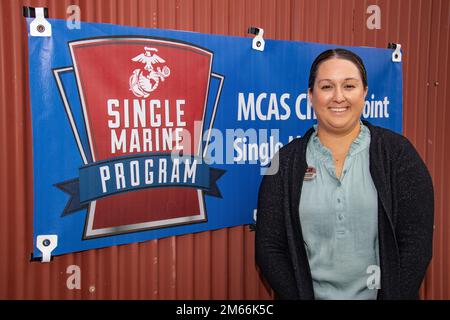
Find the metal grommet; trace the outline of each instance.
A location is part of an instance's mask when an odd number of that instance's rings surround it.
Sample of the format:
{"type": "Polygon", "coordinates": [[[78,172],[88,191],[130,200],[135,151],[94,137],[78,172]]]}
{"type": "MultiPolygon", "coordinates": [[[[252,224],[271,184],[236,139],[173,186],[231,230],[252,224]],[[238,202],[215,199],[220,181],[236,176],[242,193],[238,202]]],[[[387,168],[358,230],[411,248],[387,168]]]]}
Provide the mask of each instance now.
{"type": "Polygon", "coordinates": [[[42,244],[46,247],[48,247],[51,243],[52,242],[48,239],[44,239],[46,240],[43,240],[42,244]]]}
{"type": "Polygon", "coordinates": [[[40,24],[40,25],[37,26],[36,29],[38,32],[43,33],[45,30],[45,26],[40,24]]]}

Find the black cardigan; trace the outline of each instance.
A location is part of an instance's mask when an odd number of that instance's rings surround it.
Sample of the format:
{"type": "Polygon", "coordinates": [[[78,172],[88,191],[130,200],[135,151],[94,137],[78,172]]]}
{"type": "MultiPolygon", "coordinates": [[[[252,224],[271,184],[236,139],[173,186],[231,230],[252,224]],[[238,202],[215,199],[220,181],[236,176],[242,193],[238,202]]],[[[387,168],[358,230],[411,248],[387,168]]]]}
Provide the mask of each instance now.
{"type": "MultiPolygon", "coordinates": [[[[434,198],[432,180],[424,163],[411,143],[404,137],[390,130],[375,126],[364,120],[362,122],[369,128],[371,135],[370,150],[370,172],[378,194],[378,224],[381,279],[381,288],[378,292],[378,299],[417,299],[420,286],[432,256],[432,247],[434,212],[434,198]]],[[[269,283],[278,299],[314,299],[314,295],[311,274],[302,235],[299,214],[299,204],[303,179],[307,168],[306,157],[307,143],[313,131],[311,127],[303,137],[292,141],[279,151],[279,169],[275,175],[265,175],[259,189],[255,245],[256,261],[262,273],[269,283]]]]}

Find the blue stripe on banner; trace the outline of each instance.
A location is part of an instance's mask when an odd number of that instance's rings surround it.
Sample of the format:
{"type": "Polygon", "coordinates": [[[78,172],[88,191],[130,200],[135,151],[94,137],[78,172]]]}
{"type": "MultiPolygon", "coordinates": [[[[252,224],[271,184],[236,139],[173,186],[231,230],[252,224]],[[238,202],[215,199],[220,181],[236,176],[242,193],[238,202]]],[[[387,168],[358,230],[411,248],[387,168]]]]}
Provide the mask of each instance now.
{"type": "Polygon", "coordinates": [[[209,190],[210,186],[210,169],[209,165],[203,162],[201,158],[190,156],[174,157],[170,154],[154,154],[138,155],[108,159],[108,161],[101,161],[84,166],[79,169],[80,199],[81,204],[100,198],[115,194],[141,189],[157,187],[186,187],[209,190]]]}

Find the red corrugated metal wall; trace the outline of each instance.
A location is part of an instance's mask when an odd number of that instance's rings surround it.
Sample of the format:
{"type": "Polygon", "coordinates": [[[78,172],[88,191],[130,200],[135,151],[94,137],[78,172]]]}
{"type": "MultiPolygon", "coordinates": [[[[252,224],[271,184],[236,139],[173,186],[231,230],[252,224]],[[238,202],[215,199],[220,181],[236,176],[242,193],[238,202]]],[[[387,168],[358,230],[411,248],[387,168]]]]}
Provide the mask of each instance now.
{"type": "Polygon", "coordinates": [[[271,298],[270,290],[262,281],[254,263],[254,234],[245,226],[206,232],[71,254],[55,258],[51,264],[28,262],[33,242],[32,148],[28,85],[27,32],[22,14],[22,6],[48,7],[52,18],[67,18],[66,9],[71,4],[80,5],[82,21],[110,23],[151,28],[187,30],[205,33],[246,36],[247,26],[257,26],[264,28],[266,38],[329,43],[344,45],[386,47],[388,42],[402,43],[404,70],[404,133],[415,145],[425,160],[432,174],[435,186],[436,214],[434,256],[421,292],[422,297],[428,299],[450,299],[449,258],[449,188],[450,174],[445,165],[445,159],[450,159],[450,112],[446,110],[450,80],[449,63],[450,0],[319,0],[117,0],[79,1],[1,0],[0,5],[0,230],[0,299],[267,299],[271,298]],[[367,13],[368,5],[378,5],[381,10],[381,29],[369,30],[365,24],[371,13],[367,13]],[[70,265],[79,265],[81,273],[81,289],[69,290],[66,283],[69,276],[66,271],[70,265]]]}

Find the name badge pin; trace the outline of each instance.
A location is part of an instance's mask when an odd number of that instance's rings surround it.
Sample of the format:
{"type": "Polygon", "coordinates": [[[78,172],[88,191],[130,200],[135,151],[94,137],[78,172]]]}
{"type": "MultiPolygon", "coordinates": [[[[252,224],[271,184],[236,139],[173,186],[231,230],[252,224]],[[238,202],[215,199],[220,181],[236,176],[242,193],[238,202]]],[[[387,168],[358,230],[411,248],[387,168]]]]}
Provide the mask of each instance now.
{"type": "Polygon", "coordinates": [[[304,180],[305,181],[309,181],[315,179],[317,174],[316,172],[316,168],[309,165],[305,173],[304,180]]]}

